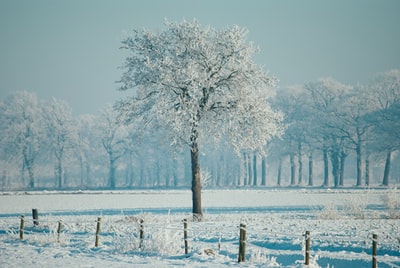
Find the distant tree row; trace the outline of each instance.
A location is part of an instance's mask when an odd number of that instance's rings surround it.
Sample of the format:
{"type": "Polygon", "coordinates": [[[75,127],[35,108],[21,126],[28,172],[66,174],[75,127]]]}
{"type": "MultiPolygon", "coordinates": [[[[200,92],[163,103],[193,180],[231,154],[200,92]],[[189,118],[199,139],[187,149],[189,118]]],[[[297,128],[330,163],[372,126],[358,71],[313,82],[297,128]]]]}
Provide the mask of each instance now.
{"type": "MultiPolygon", "coordinates": [[[[284,113],[285,132],[283,136],[272,140],[263,152],[247,150],[239,153],[222,141],[219,147],[205,145],[200,154],[202,165],[202,183],[204,187],[249,186],[280,186],[289,185],[337,187],[347,184],[359,186],[375,184],[388,185],[399,177],[400,121],[400,70],[392,70],[378,75],[367,85],[345,85],[331,78],[325,78],[299,86],[294,86],[279,90],[273,100],[274,108],[284,113]]],[[[14,189],[119,188],[160,187],[172,188],[189,186],[191,175],[190,157],[179,146],[171,146],[166,140],[162,130],[150,135],[140,135],[143,126],[123,123],[119,117],[119,113],[110,106],[103,109],[100,115],[81,115],[73,118],[70,106],[66,102],[54,99],[50,101],[39,100],[34,93],[23,91],[13,93],[0,102],[0,190],[14,189]]]]}
{"type": "MultiPolygon", "coordinates": [[[[385,73],[378,74],[370,84],[352,86],[343,84],[331,78],[325,78],[299,86],[290,87],[279,92],[275,99],[275,106],[284,112],[287,127],[283,139],[272,143],[273,151],[281,155],[281,160],[285,157],[290,158],[290,185],[303,184],[313,185],[313,160],[316,153],[323,156],[323,186],[330,186],[330,172],[335,187],[344,185],[346,159],[350,156],[354,156],[356,164],[351,167],[355,170],[355,186],[370,185],[371,181],[370,159],[375,156],[385,155],[385,162],[381,185],[388,186],[392,157],[400,148],[400,70],[392,70],[385,73]],[[308,183],[303,180],[303,158],[308,158],[308,183]]],[[[397,158],[396,166],[398,169],[399,163],[397,158]]]]}
{"type": "Polygon", "coordinates": [[[23,91],[10,94],[4,101],[0,102],[0,189],[43,189],[92,188],[141,187],[164,186],[178,186],[185,183],[180,181],[184,167],[180,162],[180,156],[166,157],[169,148],[151,136],[138,141],[135,132],[140,131],[140,127],[134,129],[117,121],[117,114],[111,106],[104,108],[99,115],[81,115],[76,118],[73,117],[69,106],[66,102],[54,99],[47,102],[38,99],[34,93],[23,91]],[[165,160],[157,161],[162,156],[165,160]]]}

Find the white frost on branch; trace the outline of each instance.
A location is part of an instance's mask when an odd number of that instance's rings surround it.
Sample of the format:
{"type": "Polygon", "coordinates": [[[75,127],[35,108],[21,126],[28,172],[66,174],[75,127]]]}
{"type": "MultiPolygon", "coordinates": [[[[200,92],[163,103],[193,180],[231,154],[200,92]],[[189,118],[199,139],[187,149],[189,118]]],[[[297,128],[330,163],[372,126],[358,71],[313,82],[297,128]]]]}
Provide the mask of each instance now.
{"type": "Polygon", "coordinates": [[[128,50],[129,54],[123,67],[125,71],[120,82],[120,90],[135,89],[132,97],[120,102],[117,106],[127,121],[141,118],[144,125],[165,129],[173,143],[181,143],[191,145],[195,142],[200,143],[218,141],[227,137],[237,151],[244,149],[261,149],[272,137],[281,135],[283,131],[282,122],[283,115],[270,107],[268,100],[274,95],[277,79],[269,76],[259,65],[255,64],[251,57],[259,50],[246,41],[247,30],[236,26],[220,30],[210,27],[202,28],[196,21],[190,22],[174,23],[166,21],[164,30],[156,33],[144,30],[135,30],[132,36],[125,39],[122,48],[128,50]]]}

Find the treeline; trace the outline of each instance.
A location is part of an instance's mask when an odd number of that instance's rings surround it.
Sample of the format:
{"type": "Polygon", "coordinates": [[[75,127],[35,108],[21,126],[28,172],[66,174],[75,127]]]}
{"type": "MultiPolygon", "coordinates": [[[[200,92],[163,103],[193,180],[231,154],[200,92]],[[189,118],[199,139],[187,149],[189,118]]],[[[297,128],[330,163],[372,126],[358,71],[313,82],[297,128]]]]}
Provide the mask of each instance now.
{"type": "MultiPolygon", "coordinates": [[[[281,154],[279,162],[289,157],[290,167],[290,184],[303,183],[313,186],[313,165],[314,157],[322,158],[323,166],[323,186],[343,186],[345,181],[346,159],[351,158],[355,159],[350,167],[351,173],[355,173],[355,180],[353,184],[357,186],[370,185],[372,181],[377,181],[376,175],[372,177],[371,165],[375,167],[380,158],[384,158],[384,165],[381,184],[385,186],[389,185],[391,165],[394,155],[400,148],[400,70],[392,70],[385,73],[378,74],[368,85],[358,85],[352,86],[343,84],[331,78],[326,78],[300,86],[294,86],[278,93],[274,101],[277,108],[283,111],[285,115],[287,128],[283,138],[271,145],[272,151],[281,154]],[[308,178],[303,179],[303,158],[308,159],[308,178]],[[298,175],[298,180],[296,183],[296,171],[298,175]],[[333,179],[331,183],[330,174],[333,179]]],[[[399,179],[398,167],[399,160],[396,155],[395,167],[396,171],[394,178],[399,179]]]]}
{"type": "Polygon", "coordinates": [[[142,187],[151,187],[156,185],[177,186],[185,182],[178,181],[178,176],[183,177],[179,172],[184,168],[179,155],[175,153],[173,157],[165,157],[173,153],[161,143],[152,136],[141,138],[136,137],[141,126],[129,126],[119,123],[117,119],[118,114],[111,107],[107,107],[102,110],[100,115],[81,115],[75,118],[72,116],[71,109],[66,102],[54,99],[48,102],[39,100],[35,93],[22,91],[10,95],[0,103],[0,124],[2,131],[0,139],[1,146],[0,163],[0,185],[2,189],[44,189],[91,188],[142,187]]]}
{"type": "MultiPolygon", "coordinates": [[[[399,180],[400,118],[400,70],[392,70],[378,75],[367,85],[345,85],[331,78],[325,78],[299,86],[280,89],[272,100],[274,108],[284,113],[286,130],[283,136],[270,142],[264,152],[242,152],[239,156],[227,145],[216,146],[206,144],[201,156],[203,186],[217,187],[234,186],[283,186],[288,185],[337,187],[347,185],[389,185],[399,180]]],[[[118,188],[159,187],[163,188],[190,187],[191,180],[190,158],[182,148],[171,146],[162,131],[142,136],[143,125],[126,125],[120,122],[118,113],[111,107],[104,108],[99,115],[81,115],[73,118],[70,106],[66,102],[54,99],[50,101],[39,100],[33,92],[14,92],[0,102],[0,190],[25,189],[118,188]]]]}

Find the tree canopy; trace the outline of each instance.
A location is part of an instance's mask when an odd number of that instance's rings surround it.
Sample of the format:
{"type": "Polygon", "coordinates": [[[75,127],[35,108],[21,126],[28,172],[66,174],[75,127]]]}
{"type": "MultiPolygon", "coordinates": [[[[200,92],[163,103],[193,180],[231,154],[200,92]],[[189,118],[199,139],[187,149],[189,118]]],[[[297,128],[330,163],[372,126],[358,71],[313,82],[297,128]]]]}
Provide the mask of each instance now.
{"type": "Polygon", "coordinates": [[[263,68],[253,62],[252,57],[258,50],[250,43],[246,42],[247,31],[237,26],[233,26],[227,29],[219,30],[210,27],[202,28],[196,21],[190,22],[185,21],[181,23],[166,22],[166,30],[156,33],[144,30],[135,30],[132,37],[125,38],[122,47],[130,52],[123,67],[125,71],[120,81],[120,90],[135,89],[134,96],[121,102],[118,108],[127,116],[128,120],[136,119],[140,115],[146,124],[152,123],[154,127],[166,126],[171,134],[171,139],[177,143],[191,144],[196,135],[210,143],[210,137],[219,138],[229,136],[238,149],[245,147],[256,148],[261,147],[273,136],[282,133],[280,122],[283,116],[269,107],[267,99],[273,96],[277,79],[267,75],[263,68]]]}

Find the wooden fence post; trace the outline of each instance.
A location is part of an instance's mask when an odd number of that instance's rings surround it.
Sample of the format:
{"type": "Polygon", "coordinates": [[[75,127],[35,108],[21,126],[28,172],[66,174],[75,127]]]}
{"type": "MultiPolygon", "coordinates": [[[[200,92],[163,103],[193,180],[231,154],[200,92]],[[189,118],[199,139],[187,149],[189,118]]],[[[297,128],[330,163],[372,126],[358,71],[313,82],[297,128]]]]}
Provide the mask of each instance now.
{"type": "Polygon", "coordinates": [[[185,254],[188,254],[188,232],[187,234],[188,224],[187,219],[185,219],[183,220],[184,226],[184,242],[185,250],[185,254]]]}
{"type": "Polygon", "coordinates": [[[246,249],[246,224],[242,223],[240,225],[239,248],[238,262],[243,262],[245,261],[246,249]]]}
{"type": "Polygon", "coordinates": [[[58,221],[57,234],[57,242],[60,243],[60,237],[62,226],[62,221],[60,220],[58,221]]]}
{"type": "Polygon", "coordinates": [[[38,212],[38,210],[36,209],[32,209],[33,224],[35,225],[39,225],[38,212]]]}
{"type": "Polygon", "coordinates": [[[101,217],[98,217],[97,222],[96,232],[95,247],[98,247],[99,245],[100,229],[101,221],[101,217]]]}
{"type": "Polygon", "coordinates": [[[24,239],[23,238],[24,232],[24,215],[21,215],[20,222],[20,232],[19,230],[20,240],[24,239]]]}
{"type": "Polygon", "coordinates": [[[310,255],[310,240],[311,240],[310,236],[310,232],[308,231],[306,231],[305,236],[305,243],[306,241],[305,248],[305,265],[309,265],[310,255]]]}
{"type": "Polygon", "coordinates": [[[144,221],[142,218],[140,221],[140,225],[139,236],[140,240],[139,245],[139,249],[142,249],[143,245],[144,235],[144,221]]]}
{"type": "Polygon", "coordinates": [[[377,268],[377,261],[376,257],[377,253],[377,244],[378,238],[377,234],[373,234],[373,241],[372,258],[372,266],[373,268],[377,268]]]}
{"type": "Polygon", "coordinates": [[[222,233],[220,231],[219,235],[218,248],[218,252],[222,251],[221,250],[222,237],[222,233]]]}

